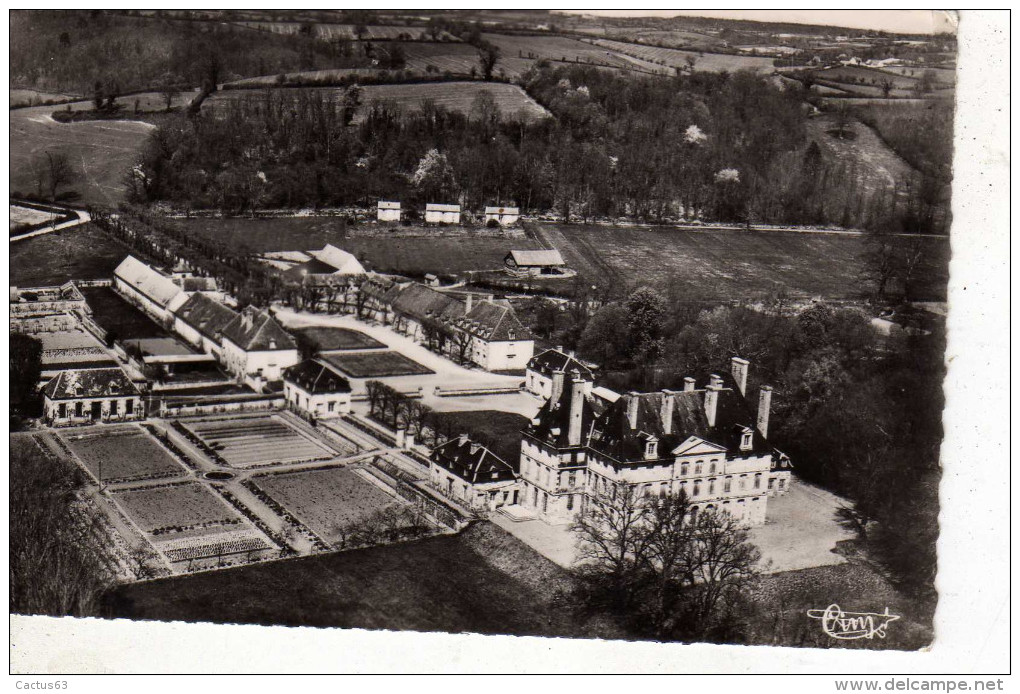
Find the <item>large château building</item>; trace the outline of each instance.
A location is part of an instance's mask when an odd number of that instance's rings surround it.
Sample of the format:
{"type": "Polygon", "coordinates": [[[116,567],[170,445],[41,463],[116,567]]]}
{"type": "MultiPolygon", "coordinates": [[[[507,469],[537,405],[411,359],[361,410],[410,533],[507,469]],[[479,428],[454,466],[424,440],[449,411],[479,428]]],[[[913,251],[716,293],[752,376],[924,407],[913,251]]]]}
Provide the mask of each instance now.
{"type": "Polygon", "coordinates": [[[786,492],[789,482],[789,460],[770,445],[767,439],[772,390],[768,385],[760,389],[757,408],[750,407],[746,397],[749,362],[736,356],[726,377],[713,374],[699,387],[693,378],[686,378],[683,390],[646,393],[629,392],[610,405],[588,394],[585,378],[560,371],[553,374],[551,398],[523,432],[520,463],[520,503],[548,522],[568,522],[578,513],[591,496],[620,482],[640,488],[645,494],[686,493],[699,510],[724,510],[751,526],[765,521],[767,499],[770,494],[786,492]]]}

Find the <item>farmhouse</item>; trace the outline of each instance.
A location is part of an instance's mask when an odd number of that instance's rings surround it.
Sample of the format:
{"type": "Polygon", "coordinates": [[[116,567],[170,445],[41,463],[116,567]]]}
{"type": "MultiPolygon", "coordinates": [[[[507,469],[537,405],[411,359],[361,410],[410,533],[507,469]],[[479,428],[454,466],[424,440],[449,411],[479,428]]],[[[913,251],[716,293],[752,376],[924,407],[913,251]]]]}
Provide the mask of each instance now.
{"type": "Polygon", "coordinates": [[[571,354],[566,353],[560,348],[546,350],[532,358],[527,364],[525,386],[527,391],[547,399],[552,396],[552,384],[554,372],[564,373],[582,378],[587,385],[585,395],[591,394],[594,377],[589,367],[578,360],[571,354]]]}
{"type": "Polygon", "coordinates": [[[490,300],[476,301],[471,293],[463,300],[417,283],[411,283],[401,287],[389,289],[374,301],[383,305],[377,312],[392,320],[397,330],[417,340],[426,342],[441,353],[471,362],[487,370],[504,370],[523,369],[534,354],[534,341],[509,305],[498,304],[490,300]]]}
{"type": "Polygon", "coordinates": [[[294,340],[267,311],[249,306],[233,318],[222,331],[222,354],[225,365],[232,374],[256,390],[260,390],[264,382],[276,382],[282,378],[282,370],[299,362],[298,350],[294,340]]]}
{"type": "Polygon", "coordinates": [[[477,511],[492,511],[502,506],[514,504],[518,502],[518,489],[515,471],[511,465],[480,444],[470,441],[468,435],[463,434],[438,446],[433,450],[430,461],[430,482],[433,487],[448,498],[458,501],[477,511]]]}
{"type": "Polygon", "coordinates": [[[305,416],[317,419],[337,417],[350,411],[351,393],[350,383],[327,363],[313,359],[308,359],[283,370],[284,394],[287,405],[305,416]]]}
{"type": "Polygon", "coordinates": [[[613,483],[624,483],[651,495],[685,492],[699,510],[726,510],[748,526],[764,523],[770,483],[777,494],[787,491],[789,474],[775,463],[785,457],[768,444],[767,437],[772,389],[764,385],[760,390],[757,412],[746,401],[748,361],[735,357],[731,362],[731,373],[724,378],[713,373],[704,386],[698,388],[694,378],[686,377],[683,390],[625,394],[599,414],[595,399],[585,394],[586,382],[577,376],[568,385],[561,374],[555,374],[551,398],[523,432],[520,464],[522,505],[549,521],[568,521],[595,495],[610,490],[613,483]],[[774,470],[779,473],[771,484],[774,470]]]}
{"type": "Polygon", "coordinates": [[[516,225],[519,221],[519,208],[515,207],[503,207],[487,206],[484,212],[485,222],[495,221],[502,226],[511,226],[516,225]]]}
{"type": "Polygon", "coordinates": [[[428,203],[426,206],[425,223],[446,224],[460,224],[460,219],[461,209],[460,205],[428,203]]]}
{"type": "Polygon", "coordinates": [[[118,367],[97,369],[65,370],[56,375],[43,387],[44,405],[44,417],[51,426],[82,424],[98,421],[122,421],[142,419],[144,415],[139,390],[123,370],[118,367]]]}
{"type": "Polygon", "coordinates": [[[163,324],[172,321],[172,312],[186,301],[188,295],[173,280],[137,259],[129,254],[114,271],[114,287],[124,298],[163,324]]]}
{"type": "Polygon", "coordinates": [[[511,250],[504,259],[505,265],[510,273],[521,276],[533,276],[562,274],[566,268],[566,264],[558,250],[511,250]]]}
{"type": "Polygon", "coordinates": [[[236,312],[203,294],[195,293],[174,312],[174,331],[189,343],[206,353],[220,358],[222,354],[222,333],[237,316],[236,312]]]}
{"type": "Polygon", "coordinates": [[[383,201],[378,201],[377,216],[378,221],[385,222],[397,222],[401,221],[401,202],[383,201]]]}

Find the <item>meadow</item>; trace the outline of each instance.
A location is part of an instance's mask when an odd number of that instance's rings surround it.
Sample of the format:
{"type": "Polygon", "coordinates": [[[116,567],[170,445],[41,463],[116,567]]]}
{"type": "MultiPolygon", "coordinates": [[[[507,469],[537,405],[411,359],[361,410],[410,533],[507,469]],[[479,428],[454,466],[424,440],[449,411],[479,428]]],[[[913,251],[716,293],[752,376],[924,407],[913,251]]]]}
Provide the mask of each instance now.
{"type": "MultiPolygon", "coordinates": [[[[418,110],[423,100],[428,99],[445,108],[470,114],[475,99],[483,90],[491,93],[501,113],[507,116],[522,113],[531,120],[549,116],[548,112],[518,86],[496,82],[443,82],[435,83],[380,85],[368,85],[362,88],[362,105],[377,103],[397,106],[403,109],[418,110]]],[[[365,109],[359,110],[362,117],[365,109]]]]}
{"type": "Polygon", "coordinates": [[[689,58],[695,59],[695,71],[721,72],[723,71],[732,72],[739,70],[770,71],[773,65],[773,58],[763,57],[709,53],[703,53],[635,44],[603,39],[597,39],[594,43],[600,47],[671,67],[687,67],[689,58]]]}
{"type": "Polygon", "coordinates": [[[10,284],[21,287],[32,287],[60,285],[70,280],[112,279],[114,270],[128,253],[127,249],[92,224],[86,224],[10,243],[10,284]]]}

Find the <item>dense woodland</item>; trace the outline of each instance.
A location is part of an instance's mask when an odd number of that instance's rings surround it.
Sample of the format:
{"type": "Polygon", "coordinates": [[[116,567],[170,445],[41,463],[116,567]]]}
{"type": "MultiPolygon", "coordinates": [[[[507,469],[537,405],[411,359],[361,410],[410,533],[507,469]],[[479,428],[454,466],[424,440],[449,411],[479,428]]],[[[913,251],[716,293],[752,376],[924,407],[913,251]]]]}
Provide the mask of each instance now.
{"type": "MultiPolygon", "coordinates": [[[[920,176],[885,190],[869,191],[852,164],[828,159],[804,131],[810,108],[799,92],[779,89],[769,79],[746,73],[726,74],[697,73],[674,78],[626,78],[583,65],[556,69],[544,64],[525,76],[525,89],[556,117],[530,121],[520,114],[500,112],[495,100],[480,95],[467,115],[427,102],[411,113],[361,104],[359,91],[256,92],[196,118],[180,117],[162,126],[153,136],[142,165],[130,180],[137,201],[166,201],[199,207],[220,207],[239,213],[262,207],[370,205],[378,198],[399,198],[412,208],[431,201],[456,199],[469,206],[517,203],[530,212],[551,210],[582,219],[628,215],[651,221],[688,218],[744,223],[832,224],[895,231],[942,231],[945,221],[940,196],[927,194],[920,176]],[[354,123],[358,107],[367,113],[354,123]]],[[[920,150],[920,140],[902,137],[902,125],[885,123],[891,139],[920,150]]],[[[917,153],[925,161],[941,161],[941,153],[917,153]]]]}

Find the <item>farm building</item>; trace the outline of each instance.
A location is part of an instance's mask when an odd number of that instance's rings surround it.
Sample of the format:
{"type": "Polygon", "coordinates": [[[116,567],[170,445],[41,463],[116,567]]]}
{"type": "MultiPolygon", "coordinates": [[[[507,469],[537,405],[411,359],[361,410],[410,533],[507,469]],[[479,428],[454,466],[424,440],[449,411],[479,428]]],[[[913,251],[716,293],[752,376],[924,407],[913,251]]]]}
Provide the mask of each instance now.
{"type": "Polygon", "coordinates": [[[232,374],[256,390],[260,390],[264,382],[275,382],[281,379],[283,370],[299,361],[297,346],[294,340],[280,325],[268,311],[249,306],[233,318],[222,331],[222,357],[226,367],[232,374]]]}
{"type": "Polygon", "coordinates": [[[685,492],[694,503],[694,512],[723,509],[750,526],[765,522],[767,496],[785,493],[789,485],[789,461],[767,441],[772,389],[764,385],[760,390],[757,409],[751,406],[746,396],[748,361],[733,357],[730,372],[725,378],[712,373],[705,385],[698,389],[694,378],[686,378],[683,390],[625,394],[599,414],[599,404],[585,392],[586,382],[578,377],[558,390],[523,432],[520,464],[521,504],[542,519],[559,522],[571,519],[594,495],[610,491],[615,482],[636,486],[649,495],[685,492]]]}
{"type": "Polygon", "coordinates": [[[426,206],[425,223],[448,224],[460,224],[461,205],[428,203],[426,206]]]}
{"type": "Polygon", "coordinates": [[[316,251],[310,251],[309,254],[313,258],[335,269],[333,272],[324,274],[353,275],[365,274],[365,269],[354,255],[328,243],[323,249],[316,251]]]}
{"type": "Polygon", "coordinates": [[[495,221],[502,226],[512,226],[518,223],[519,219],[519,208],[515,207],[501,207],[487,206],[484,212],[485,222],[495,221]]]}
{"type": "Polygon", "coordinates": [[[565,352],[560,348],[546,350],[533,357],[527,364],[525,386],[526,390],[534,394],[547,399],[552,396],[553,378],[556,373],[581,377],[587,384],[586,395],[591,393],[594,380],[594,375],[588,366],[576,359],[573,355],[565,352]]]}
{"type": "Polygon", "coordinates": [[[562,274],[566,268],[566,264],[558,250],[511,250],[504,259],[505,265],[512,274],[523,276],[533,276],[562,274]]]}
{"type": "Polygon", "coordinates": [[[486,447],[471,441],[465,433],[436,447],[432,452],[430,464],[430,483],[440,493],[477,511],[493,511],[502,506],[514,504],[518,501],[518,486],[515,472],[511,464],[498,457],[486,447]]]}
{"type": "Polygon", "coordinates": [[[261,261],[283,272],[286,278],[301,282],[308,278],[336,275],[358,275],[366,273],[365,269],[354,255],[328,243],[322,250],[302,251],[290,251],[266,253],[261,256],[261,261]]]}
{"type": "Polygon", "coordinates": [[[470,293],[464,300],[417,283],[411,283],[387,290],[373,301],[381,305],[374,313],[388,322],[392,321],[397,330],[417,340],[428,343],[442,353],[471,362],[489,371],[523,369],[534,354],[534,341],[511,307],[488,300],[476,301],[470,293]]]}
{"type": "Polygon", "coordinates": [[[44,417],[50,426],[61,426],[90,423],[97,421],[126,421],[144,418],[140,392],[122,368],[102,368],[98,369],[71,369],[60,372],[43,387],[44,405],[44,417]]]}
{"type": "Polygon", "coordinates": [[[173,311],[186,301],[188,295],[172,279],[132,256],[128,255],[114,271],[114,287],[124,298],[164,324],[171,319],[173,311]]]}
{"type": "Polygon", "coordinates": [[[387,222],[397,222],[401,221],[401,203],[389,201],[378,201],[377,212],[377,217],[378,221],[387,222]]]}
{"type": "Polygon", "coordinates": [[[313,359],[307,359],[284,370],[283,374],[284,394],[287,405],[306,416],[316,419],[337,417],[350,411],[351,393],[350,382],[326,363],[313,359]]]}
{"type": "Polygon", "coordinates": [[[220,358],[222,354],[222,335],[227,326],[239,315],[228,307],[201,293],[195,293],[175,311],[173,330],[186,341],[206,353],[220,358]]]}

